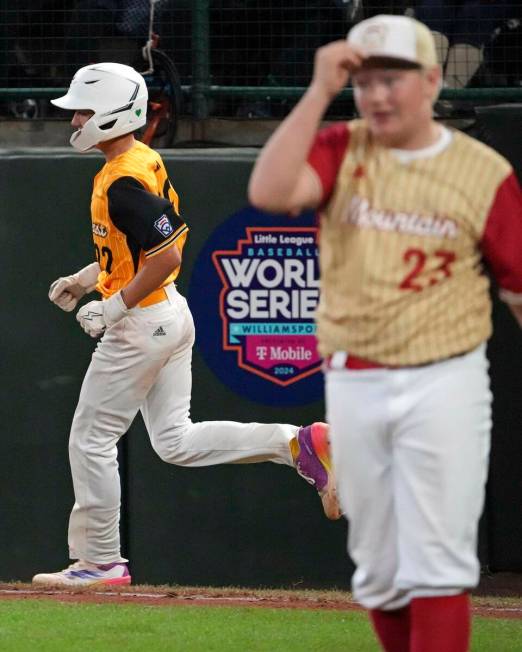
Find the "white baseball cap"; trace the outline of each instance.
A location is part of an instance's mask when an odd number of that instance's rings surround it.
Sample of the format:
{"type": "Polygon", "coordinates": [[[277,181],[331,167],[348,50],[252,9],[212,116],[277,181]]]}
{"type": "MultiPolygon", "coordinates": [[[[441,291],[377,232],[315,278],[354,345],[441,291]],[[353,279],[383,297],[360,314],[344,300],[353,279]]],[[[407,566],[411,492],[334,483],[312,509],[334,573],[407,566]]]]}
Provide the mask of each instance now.
{"type": "Polygon", "coordinates": [[[438,62],[433,35],[427,26],[420,22],[407,16],[389,15],[381,14],[362,21],[354,26],[349,32],[347,39],[349,44],[354,46],[360,50],[368,57],[376,58],[393,59],[410,63],[425,68],[436,66],[438,62]]]}

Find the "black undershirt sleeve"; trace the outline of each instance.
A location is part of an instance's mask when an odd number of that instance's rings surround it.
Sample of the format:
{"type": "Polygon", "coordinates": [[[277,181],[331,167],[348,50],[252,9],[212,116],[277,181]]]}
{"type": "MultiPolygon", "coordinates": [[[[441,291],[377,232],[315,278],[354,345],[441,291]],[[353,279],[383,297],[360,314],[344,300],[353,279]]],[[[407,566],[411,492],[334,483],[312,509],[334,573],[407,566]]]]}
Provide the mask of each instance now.
{"type": "Polygon", "coordinates": [[[110,217],[115,226],[137,244],[145,252],[159,245],[167,239],[184,224],[181,218],[175,213],[172,205],[169,200],[151,193],[135,178],[128,176],[119,178],[108,188],[108,208],[110,217]]]}

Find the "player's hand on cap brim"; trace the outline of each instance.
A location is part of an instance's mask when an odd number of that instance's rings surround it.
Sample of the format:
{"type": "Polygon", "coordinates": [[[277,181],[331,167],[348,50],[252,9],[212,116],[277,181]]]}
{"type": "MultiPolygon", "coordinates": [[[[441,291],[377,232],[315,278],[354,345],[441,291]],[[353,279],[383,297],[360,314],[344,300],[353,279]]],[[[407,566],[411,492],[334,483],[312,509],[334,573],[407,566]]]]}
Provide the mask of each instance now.
{"type": "Polygon", "coordinates": [[[335,97],[347,84],[352,73],[360,68],[364,59],[363,53],[349,44],[346,40],[336,40],[318,49],[316,53],[314,67],[314,74],[311,86],[326,94],[330,98],[335,97]]]}

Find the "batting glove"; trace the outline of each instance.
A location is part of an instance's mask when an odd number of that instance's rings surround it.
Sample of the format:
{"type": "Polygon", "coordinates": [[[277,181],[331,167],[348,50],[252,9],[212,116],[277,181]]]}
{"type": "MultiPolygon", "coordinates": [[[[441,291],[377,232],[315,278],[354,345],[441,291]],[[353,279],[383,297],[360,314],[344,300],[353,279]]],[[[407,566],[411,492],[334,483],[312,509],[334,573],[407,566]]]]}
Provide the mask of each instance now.
{"type": "Polygon", "coordinates": [[[65,277],[61,277],[51,284],[48,295],[50,300],[64,311],[69,312],[73,310],[81,297],[95,289],[100,269],[98,262],[94,262],[74,274],[65,277]]]}
{"type": "Polygon", "coordinates": [[[118,292],[107,299],[102,301],[92,301],[81,307],[76,316],[76,318],[85,332],[94,338],[100,337],[104,331],[122,319],[129,311],[121,296],[121,292],[118,292]]]}

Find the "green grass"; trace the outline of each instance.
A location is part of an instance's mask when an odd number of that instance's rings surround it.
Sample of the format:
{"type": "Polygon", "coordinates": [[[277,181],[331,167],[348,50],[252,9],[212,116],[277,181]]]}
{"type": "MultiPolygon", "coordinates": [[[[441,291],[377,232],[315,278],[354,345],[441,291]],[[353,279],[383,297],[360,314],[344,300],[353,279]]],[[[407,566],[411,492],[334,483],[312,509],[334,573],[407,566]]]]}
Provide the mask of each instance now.
{"type": "MultiPolygon", "coordinates": [[[[0,652],[270,652],[377,652],[378,648],[364,612],[342,611],[221,607],[120,605],[116,604],[78,604],[39,600],[0,600],[0,652]]],[[[475,619],[473,652],[513,652],[522,650],[522,621],[512,620],[475,619]]]]}

